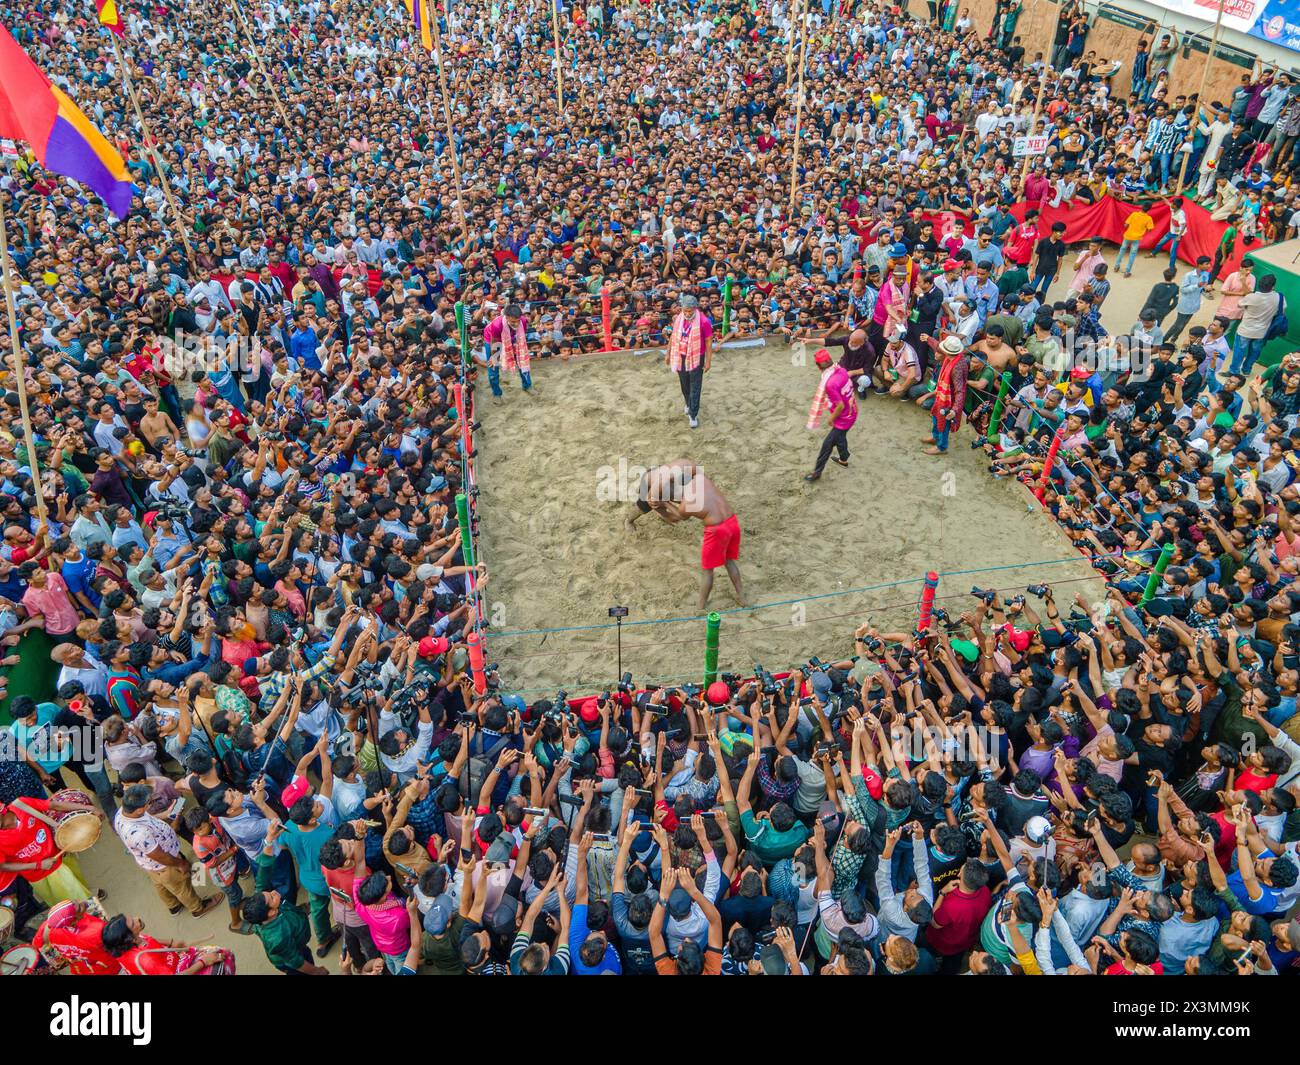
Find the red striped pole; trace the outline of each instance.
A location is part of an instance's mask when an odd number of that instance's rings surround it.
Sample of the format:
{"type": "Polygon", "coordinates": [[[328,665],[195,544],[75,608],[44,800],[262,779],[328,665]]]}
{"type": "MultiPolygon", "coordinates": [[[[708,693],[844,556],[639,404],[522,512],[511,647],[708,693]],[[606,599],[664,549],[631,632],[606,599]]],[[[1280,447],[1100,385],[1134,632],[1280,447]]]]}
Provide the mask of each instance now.
{"type": "Polygon", "coordinates": [[[917,630],[920,633],[925,633],[932,621],[933,611],[933,605],[939,580],[937,572],[929,571],[924,578],[924,587],[922,592],[917,630]]]}
{"type": "Polygon", "coordinates": [[[612,318],[610,289],[608,283],[602,285],[600,294],[601,302],[601,320],[604,351],[612,351],[612,318]]]}
{"type": "Polygon", "coordinates": [[[466,639],[468,651],[475,695],[483,695],[487,688],[481,637],[478,632],[471,632],[466,639]]]}
{"type": "Polygon", "coordinates": [[[1042,503],[1049,485],[1054,464],[1063,436],[1064,425],[1061,425],[1054,435],[1046,456],[1040,481],[1035,493],[1037,500],[1042,503]]]}

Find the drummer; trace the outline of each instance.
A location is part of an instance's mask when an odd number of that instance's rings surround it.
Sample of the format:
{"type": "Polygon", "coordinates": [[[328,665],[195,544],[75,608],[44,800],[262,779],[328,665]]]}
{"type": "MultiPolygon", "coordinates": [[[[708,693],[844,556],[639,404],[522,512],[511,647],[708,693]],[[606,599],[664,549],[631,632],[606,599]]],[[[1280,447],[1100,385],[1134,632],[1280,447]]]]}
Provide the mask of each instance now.
{"type": "Polygon", "coordinates": [[[48,904],[64,901],[79,901],[90,898],[93,894],[81,879],[79,872],[71,862],[66,863],[55,839],[54,817],[61,813],[90,814],[103,821],[105,814],[97,808],[56,799],[21,797],[7,804],[0,804],[0,894],[7,893],[17,877],[30,883],[36,896],[48,904]]]}
{"type": "Polygon", "coordinates": [[[105,921],[84,902],[63,902],[53,907],[33,937],[32,945],[50,960],[68,964],[71,975],[118,975],[122,969],[121,962],[104,947],[102,936],[105,921]]]}

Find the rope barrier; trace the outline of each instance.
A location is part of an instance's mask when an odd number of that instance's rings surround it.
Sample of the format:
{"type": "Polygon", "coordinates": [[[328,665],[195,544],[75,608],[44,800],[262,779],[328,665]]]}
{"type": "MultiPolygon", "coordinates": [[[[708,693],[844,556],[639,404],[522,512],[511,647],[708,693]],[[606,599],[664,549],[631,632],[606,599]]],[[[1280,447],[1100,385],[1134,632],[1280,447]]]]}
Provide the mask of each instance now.
{"type": "MultiPolygon", "coordinates": [[[[856,588],[839,590],[746,606],[739,606],[716,611],[722,615],[749,613],[772,608],[800,604],[848,595],[858,594],[923,582],[923,578],[912,578],[856,588]]],[[[937,572],[940,578],[1076,562],[1091,562],[1114,557],[1108,554],[1090,556],[1075,556],[1057,559],[937,572]]],[[[617,627],[614,623],[592,623],[594,624],[504,631],[491,633],[492,638],[499,638],[609,629],[617,627]]],[[[707,613],[677,617],[623,621],[625,627],[706,621],[707,613]]]]}

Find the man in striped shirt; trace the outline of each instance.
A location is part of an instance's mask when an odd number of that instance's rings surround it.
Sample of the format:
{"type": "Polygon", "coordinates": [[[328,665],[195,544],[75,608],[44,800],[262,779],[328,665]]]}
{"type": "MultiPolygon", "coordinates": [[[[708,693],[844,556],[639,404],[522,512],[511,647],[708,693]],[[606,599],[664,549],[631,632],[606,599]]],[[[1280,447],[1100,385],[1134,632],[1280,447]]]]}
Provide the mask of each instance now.
{"type": "MultiPolygon", "coordinates": [[[[1153,164],[1159,168],[1159,188],[1163,193],[1168,185],[1173,157],[1183,138],[1183,133],[1169,116],[1167,106],[1162,103],[1155,106],[1155,117],[1149,125],[1144,147],[1153,154],[1153,164]]],[[[1148,184],[1154,183],[1155,174],[1151,174],[1148,184]]]]}

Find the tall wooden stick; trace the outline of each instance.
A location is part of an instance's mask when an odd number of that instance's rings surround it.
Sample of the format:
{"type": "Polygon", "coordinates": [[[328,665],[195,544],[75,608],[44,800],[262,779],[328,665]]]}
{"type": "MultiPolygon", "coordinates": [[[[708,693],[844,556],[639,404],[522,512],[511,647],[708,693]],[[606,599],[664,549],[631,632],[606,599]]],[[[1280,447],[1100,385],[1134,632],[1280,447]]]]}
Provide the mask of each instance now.
{"type": "Polygon", "coordinates": [[[158,180],[178,234],[185,249],[187,258],[192,266],[195,262],[195,256],[187,234],[186,222],[172,193],[170,182],[157,151],[156,141],[145,118],[136,92],[128,63],[123,55],[117,35],[109,33],[116,63],[129,99],[141,128],[141,134],[147,152],[158,176],[158,180]]]}
{"type": "MultiPolygon", "coordinates": [[[[1044,72],[1040,71],[1038,89],[1027,135],[1029,137],[1033,137],[1041,112],[1043,96],[1046,90],[1046,79],[1044,72]]],[[[1020,177],[1021,195],[1023,196],[1024,185],[1034,156],[1028,152],[1028,143],[1025,157],[1022,167],[1020,177]]]]}
{"type": "MultiPolygon", "coordinates": [[[[1196,127],[1199,123],[1201,110],[1205,105],[1204,96],[1211,65],[1218,45],[1226,0],[1219,0],[1217,14],[1210,45],[1196,97],[1196,106],[1188,136],[1194,139],[1196,127]]],[[[1176,187],[1180,194],[1183,188],[1192,153],[1190,149],[1182,153],[1183,157],[1176,187]]]]}
{"type": "MultiPolygon", "coordinates": [[[[790,0],[790,27],[787,35],[785,59],[786,75],[785,87],[788,92],[793,80],[793,70],[792,65],[794,36],[797,22],[800,12],[801,0],[790,0]]],[[[801,1],[806,5],[806,0],[801,1]]]]}
{"type": "Polygon", "coordinates": [[[564,113],[564,99],[563,78],[558,11],[558,0],[549,0],[551,8],[555,62],[557,111],[562,117],[564,113]]]}
{"type": "Polygon", "coordinates": [[[444,67],[439,23],[437,17],[430,14],[429,21],[431,25],[435,51],[435,57],[442,100],[443,115],[456,190],[456,206],[458,218],[467,241],[470,236],[463,204],[463,190],[450,105],[450,97],[444,67]]]}
{"type": "Polygon", "coordinates": [[[3,277],[3,287],[10,334],[12,371],[15,377],[15,389],[18,396],[20,417],[34,489],[38,520],[42,524],[46,524],[48,515],[42,485],[29,409],[25,378],[26,366],[21,346],[12,278],[13,267],[9,254],[3,199],[0,199],[0,271],[3,277]]]}
{"type": "Polygon", "coordinates": [[[798,166],[799,162],[803,107],[805,94],[804,85],[808,40],[808,22],[807,5],[805,0],[801,14],[801,42],[797,86],[796,119],[794,135],[794,146],[792,159],[789,213],[793,219],[795,209],[798,184],[798,166]]]}
{"type": "Polygon", "coordinates": [[[263,61],[241,7],[241,0],[233,0],[232,5],[245,36],[247,40],[255,62],[265,81],[273,103],[276,107],[286,128],[286,137],[292,132],[297,137],[294,127],[282,102],[277,93],[277,89],[263,61]]]}

